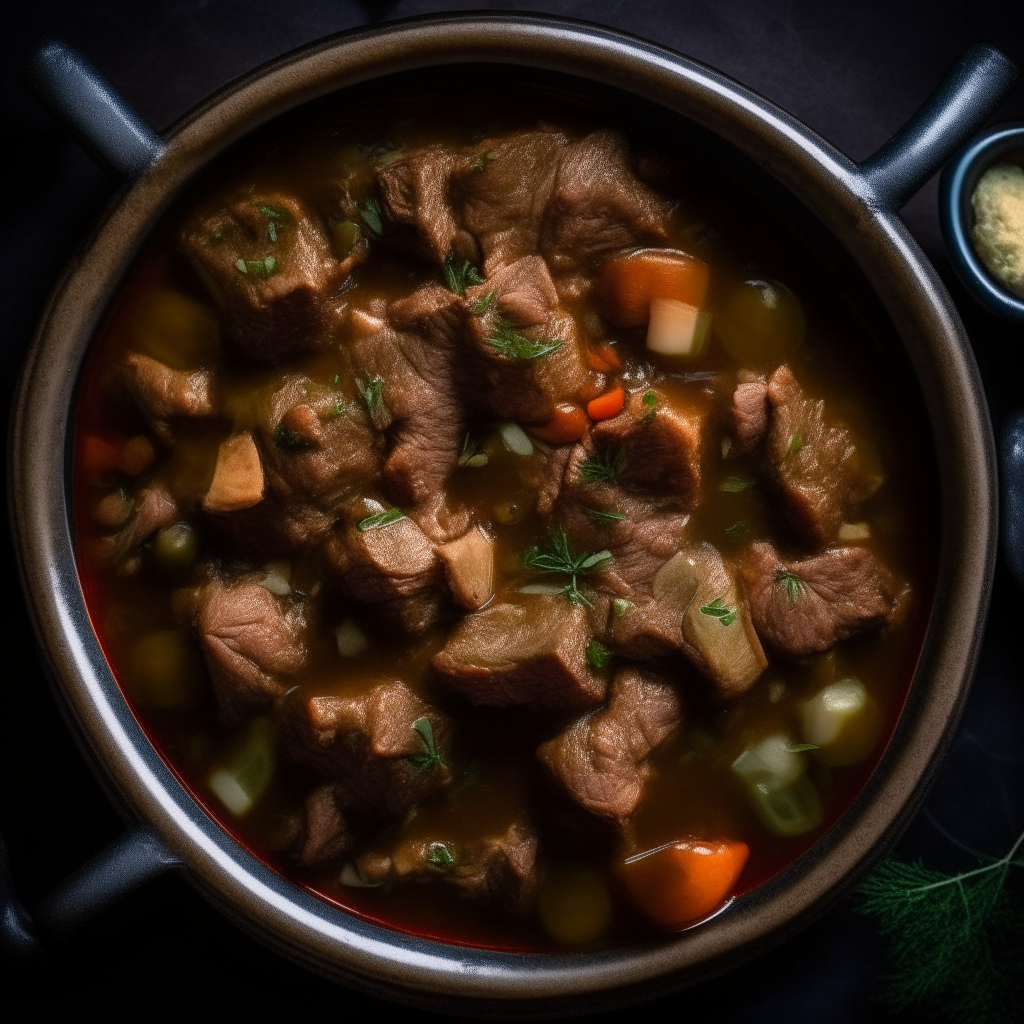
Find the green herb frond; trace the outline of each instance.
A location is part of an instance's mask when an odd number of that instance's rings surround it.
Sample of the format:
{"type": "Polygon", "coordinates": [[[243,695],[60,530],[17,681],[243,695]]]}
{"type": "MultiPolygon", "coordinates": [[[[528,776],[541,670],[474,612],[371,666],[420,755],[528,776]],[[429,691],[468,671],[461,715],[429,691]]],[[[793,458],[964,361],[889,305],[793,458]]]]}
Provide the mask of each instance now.
{"type": "Polygon", "coordinates": [[[602,525],[613,525],[618,522],[626,520],[627,516],[615,510],[603,510],[587,507],[586,511],[589,517],[594,521],[602,525]]]}
{"type": "Polygon", "coordinates": [[[471,314],[477,316],[482,315],[491,305],[495,298],[495,291],[489,291],[472,306],[470,310],[471,314]]]}
{"type": "Polygon", "coordinates": [[[789,439],[786,454],[787,457],[791,457],[802,449],[804,442],[802,436],[798,433],[794,433],[789,439]]]}
{"type": "Polygon", "coordinates": [[[383,233],[382,211],[379,203],[375,198],[363,201],[357,201],[355,205],[361,218],[371,233],[379,238],[383,233]]]}
{"type": "Polygon", "coordinates": [[[545,544],[529,548],[523,555],[524,565],[540,573],[562,575],[570,578],[561,591],[569,602],[593,607],[592,603],[579,588],[579,577],[602,572],[612,564],[612,554],[608,551],[574,553],[563,528],[547,540],[545,544]]]}
{"type": "Polygon", "coordinates": [[[790,600],[794,602],[802,598],[807,588],[805,581],[799,576],[783,566],[779,566],[775,575],[775,584],[785,590],[790,600]]]}
{"type": "Polygon", "coordinates": [[[443,754],[436,744],[431,722],[427,717],[421,717],[413,723],[412,727],[419,735],[423,748],[423,753],[412,755],[408,758],[415,769],[421,773],[425,773],[436,768],[444,768],[446,764],[443,754]]]}
{"type": "Polygon", "coordinates": [[[486,342],[504,356],[519,361],[534,360],[548,355],[560,349],[563,343],[560,339],[546,339],[539,341],[532,341],[518,332],[509,320],[500,316],[495,318],[492,334],[486,342]]]}
{"type": "Polygon", "coordinates": [[[737,619],[737,611],[736,607],[727,605],[723,597],[719,597],[710,603],[703,606],[699,609],[702,614],[717,618],[721,625],[728,626],[737,619]]]}
{"type": "Polygon", "coordinates": [[[439,871],[448,872],[456,866],[456,852],[452,844],[440,842],[433,842],[428,848],[425,858],[428,863],[439,871]]]}
{"type": "Polygon", "coordinates": [[[627,464],[627,459],[623,450],[616,448],[603,448],[596,451],[580,464],[580,473],[583,480],[588,483],[599,482],[614,482],[627,464]]]}
{"type": "Polygon", "coordinates": [[[608,666],[612,659],[612,654],[608,647],[596,639],[592,639],[588,644],[586,651],[587,660],[591,667],[598,671],[602,670],[608,666]]]}
{"type": "Polygon", "coordinates": [[[484,280],[477,268],[468,260],[459,260],[450,254],[445,261],[443,269],[448,288],[460,296],[464,296],[467,286],[482,284],[484,280]]]}
{"type": "Polygon", "coordinates": [[[379,375],[369,381],[365,382],[358,378],[356,380],[357,387],[371,421],[376,429],[383,430],[389,425],[390,414],[383,397],[384,380],[379,375]]]}
{"type": "Polygon", "coordinates": [[[641,401],[646,411],[644,418],[644,423],[650,423],[656,418],[658,400],[655,392],[652,390],[645,392],[641,401]]]}
{"type": "Polygon", "coordinates": [[[404,514],[398,508],[394,508],[368,516],[361,520],[357,524],[357,531],[362,532],[373,529],[385,527],[406,518],[404,514]]]}
{"type": "Polygon", "coordinates": [[[725,528],[725,533],[730,536],[739,536],[743,534],[747,531],[747,525],[744,521],[740,520],[725,528]]]}

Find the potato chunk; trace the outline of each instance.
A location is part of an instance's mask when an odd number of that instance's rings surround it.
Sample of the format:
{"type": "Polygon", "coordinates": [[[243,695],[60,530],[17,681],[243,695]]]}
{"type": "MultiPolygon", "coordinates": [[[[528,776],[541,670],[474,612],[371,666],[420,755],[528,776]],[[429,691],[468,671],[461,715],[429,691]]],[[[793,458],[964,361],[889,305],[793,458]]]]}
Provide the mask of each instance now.
{"type": "Polygon", "coordinates": [[[264,475],[258,450],[251,433],[245,432],[230,437],[220,444],[213,479],[202,504],[203,509],[208,512],[229,512],[249,508],[262,501],[264,493],[264,475]]]}

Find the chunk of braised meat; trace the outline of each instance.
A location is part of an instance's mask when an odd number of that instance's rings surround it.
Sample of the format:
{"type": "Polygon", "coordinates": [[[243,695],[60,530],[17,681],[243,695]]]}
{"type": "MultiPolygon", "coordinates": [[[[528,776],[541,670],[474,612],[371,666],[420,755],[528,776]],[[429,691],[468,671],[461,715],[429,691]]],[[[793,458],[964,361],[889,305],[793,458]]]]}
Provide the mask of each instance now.
{"type": "Polygon", "coordinates": [[[442,568],[433,543],[412,518],[404,517],[395,521],[374,524],[371,517],[381,515],[384,510],[361,501],[345,510],[344,517],[327,540],[324,550],[328,566],[338,577],[348,596],[354,600],[374,606],[385,616],[412,634],[422,633],[437,621],[442,611],[444,582],[442,568]]]}
{"type": "Polygon", "coordinates": [[[327,537],[336,521],[335,514],[322,511],[313,504],[270,495],[253,507],[226,513],[207,514],[206,521],[217,533],[228,539],[234,548],[241,551],[259,552],[260,556],[269,555],[287,555],[315,547],[327,537]]]}
{"type": "Polygon", "coordinates": [[[664,243],[672,204],[661,198],[637,178],[631,167],[629,146],[621,133],[601,129],[568,146],[562,154],[554,186],[541,226],[539,250],[556,274],[590,270],[597,258],[609,252],[639,245],[664,243]]]}
{"type": "Polygon", "coordinates": [[[139,352],[127,352],[121,367],[121,377],[126,388],[158,437],[166,443],[173,442],[173,421],[182,417],[201,417],[213,415],[215,411],[212,395],[212,374],[207,370],[186,370],[174,369],[151,357],[139,352]]]}
{"type": "Polygon", "coordinates": [[[883,482],[881,474],[869,466],[866,453],[858,447],[850,430],[843,424],[829,422],[825,415],[825,402],[807,397],[788,366],[783,365],[774,372],[768,382],[768,400],[771,407],[771,415],[765,450],[768,469],[781,495],[783,506],[793,526],[811,543],[822,544],[832,541],[842,523],[849,520],[854,508],[873,494],[883,482]]]}
{"type": "Polygon", "coordinates": [[[837,642],[886,624],[896,611],[901,591],[891,575],[868,550],[860,546],[832,547],[811,558],[792,562],[784,561],[770,542],[758,542],[749,547],[738,565],[749,602],[753,621],[759,635],[771,646],[789,655],[802,656],[826,650],[837,642]]]}
{"type": "Polygon", "coordinates": [[[648,658],[678,650],[688,657],[702,673],[711,679],[720,697],[733,698],[750,688],[767,666],[767,661],[751,620],[751,616],[733,573],[718,551],[708,542],[687,546],[666,562],[654,578],[651,599],[628,607],[619,617],[613,617],[609,642],[614,649],[629,657],[648,658]]]}
{"type": "Polygon", "coordinates": [[[375,427],[387,436],[388,452],[382,473],[391,500],[405,507],[429,500],[441,487],[456,463],[462,442],[461,406],[454,360],[454,333],[458,327],[457,295],[435,285],[421,290],[391,307],[391,321],[401,329],[367,318],[352,321],[355,336],[346,348],[352,376],[358,382],[375,427]]]}
{"type": "Polygon", "coordinates": [[[339,798],[344,799],[344,791],[332,782],[317,787],[307,797],[295,823],[295,837],[291,844],[291,856],[301,867],[313,867],[336,861],[352,849],[354,838],[346,821],[339,798]]]}
{"type": "Polygon", "coordinates": [[[449,183],[453,175],[472,166],[474,158],[454,152],[449,145],[436,144],[411,151],[378,168],[375,175],[376,191],[380,201],[384,231],[382,236],[386,243],[436,263],[443,263],[452,251],[474,261],[477,255],[475,243],[470,238],[460,238],[460,230],[449,202],[449,183]]]}
{"type": "Polygon", "coordinates": [[[524,821],[515,820],[503,828],[495,829],[469,841],[458,841],[442,838],[409,838],[399,841],[388,853],[366,852],[356,861],[359,874],[369,882],[402,881],[445,885],[463,898],[510,911],[522,911],[529,905],[537,885],[536,858],[538,839],[535,830],[524,821]]]}
{"type": "Polygon", "coordinates": [[[467,288],[465,302],[467,329],[474,356],[471,385],[465,387],[465,400],[475,411],[527,423],[541,423],[549,419],[559,402],[585,400],[596,396],[598,376],[587,366],[585,348],[572,317],[559,308],[557,294],[544,261],[539,256],[524,257],[490,275],[483,284],[467,288]]]}
{"type": "Polygon", "coordinates": [[[463,618],[433,661],[433,666],[447,685],[477,705],[505,706],[524,705],[537,711],[567,711],[593,706],[604,700],[607,682],[588,665],[585,651],[593,633],[586,608],[569,603],[563,595],[518,595],[515,601],[500,601],[463,618]]]}
{"type": "Polygon", "coordinates": [[[291,758],[321,776],[338,780],[334,797],[340,808],[375,818],[398,817],[417,803],[447,786],[452,778],[444,757],[453,737],[450,719],[415,695],[404,682],[385,680],[354,696],[327,695],[307,697],[295,692],[284,704],[284,744],[291,758]],[[429,723],[434,757],[424,737],[423,719],[429,723]]]}
{"type": "Polygon", "coordinates": [[[276,363],[301,353],[318,350],[329,344],[339,324],[344,303],[336,295],[358,257],[356,253],[341,261],[336,259],[329,239],[316,214],[297,198],[279,193],[251,194],[234,199],[213,212],[200,213],[187,222],[182,233],[182,248],[223,313],[228,330],[227,340],[240,356],[262,363],[276,363]]]}
{"type": "Polygon", "coordinates": [[[581,718],[558,736],[540,746],[537,755],[558,785],[576,802],[591,813],[621,824],[633,814],[642,797],[648,756],[678,728],[681,718],[679,702],[673,687],[631,667],[618,673],[609,690],[608,702],[605,707],[581,718]]]}
{"type": "Polygon", "coordinates": [[[305,604],[277,597],[261,585],[259,573],[231,581],[213,580],[202,586],[197,598],[196,627],[222,720],[227,726],[236,723],[251,711],[266,707],[288,690],[291,678],[304,666],[308,653],[306,638],[307,610],[305,604]]]}
{"type": "Polygon", "coordinates": [[[761,443],[767,433],[769,418],[768,387],[767,380],[756,377],[748,380],[741,380],[733,393],[729,413],[732,441],[728,455],[739,457],[752,453],[761,443]]]}
{"type": "Polygon", "coordinates": [[[122,496],[124,512],[119,516],[120,528],[98,540],[95,548],[97,559],[103,564],[113,567],[119,575],[132,575],[140,569],[142,562],[139,547],[159,530],[174,525],[179,519],[179,505],[161,483],[155,483],[149,486],[141,488],[132,497],[122,496]]]}

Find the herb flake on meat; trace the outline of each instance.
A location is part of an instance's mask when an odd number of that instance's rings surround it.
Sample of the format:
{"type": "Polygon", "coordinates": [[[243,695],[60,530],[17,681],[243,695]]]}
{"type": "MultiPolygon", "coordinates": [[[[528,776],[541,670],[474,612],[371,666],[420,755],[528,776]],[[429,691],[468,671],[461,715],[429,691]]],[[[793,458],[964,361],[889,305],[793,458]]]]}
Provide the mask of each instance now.
{"type": "Polygon", "coordinates": [[[790,600],[795,602],[802,597],[806,589],[806,583],[796,574],[780,566],[776,573],[775,580],[775,584],[785,589],[790,600]]]}
{"type": "Polygon", "coordinates": [[[384,401],[383,395],[384,379],[377,375],[367,383],[357,378],[356,383],[370,419],[376,429],[383,430],[389,425],[390,413],[384,401]]]}
{"type": "Polygon", "coordinates": [[[503,317],[496,317],[492,336],[487,339],[487,343],[506,357],[519,361],[534,360],[551,354],[561,348],[563,342],[558,339],[547,339],[540,341],[531,341],[517,331],[512,323],[503,317]]]}
{"type": "Polygon", "coordinates": [[[587,660],[593,669],[599,671],[604,669],[610,664],[612,657],[611,651],[606,646],[596,639],[592,639],[588,644],[586,651],[587,660]]]}
{"type": "Polygon", "coordinates": [[[786,452],[786,457],[791,457],[800,451],[803,446],[803,439],[801,434],[797,433],[790,437],[786,452]]]}
{"type": "Polygon", "coordinates": [[[586,508],[587,513],[592,520],[602,525],[613,525],[618,522],[626,520],[627,516],[614,510],[603,510],[592,508],[586,508]]]}
{"type": "Polygon", "coordinates": [[[436,745],[432,725],[428,718],[422,717],[413,723],[412,727],[418,734],[423,746],[423,753],[409,756],[409,760],[417,771],[424,773],[433,769],[445,767],[445,761],[442,753],[436,745]]]}
{"type": "Polygon", "coordinates": [[[658,402],[656,393],[653,391],[648,391],[643,395],[642,402],[643,406],[647,410],[644,419],[645,424],[653,421],[656,415],[658,402]]]}
{"type": "Polygon", "coordinates": [[[371,529],[386,527],[406,518],[404,514],[398,509],[394,508],[382,512],[371,515],[361,520],[357,524],[357,531],[364,532],[371,529]]]}
{"type": "Polygon", "coordinates": [[[269,255],[260,260],[252,260],[238,259],[235,264],[236,269],[243,274],[251,274],[257,276],[269,277],[279,269],[279,263],[275,257],[269,255]]]}
{"type": "Polygon", "coordinates": [[[453,869],[456,863],[456,858],[451,844],[440,842],[431,843],[425,858],[428,863],[439,871],[447,872],[453,869]]]}
{"type": "Polygon", "coordinates": [[[367,227],[375,236],[380,237],[383,233],[383,227],[380,204],[375,198],[363,201],[357,201],[355,205],[360,216],[367,227]]]}
{"type": "Polygon", "coordinates": [[[710,603],[703,606],[699,609],[702,614],[717,618],[723,626],[728,626],[737,619],[737,611],[735,607],[725,604],[724,597],[719,597],[710,603]]]}
{"type": "Polygon", "coordinates": [[[314,445],[309,440],[297,431],[279,425],[272,434],[272,440],[277,446],[288,450],[297,451],[310,450],[314,445]]]}
{"type": "Polygon", "coordinates": [[[479,156],[477,160],[474,162],[473,167],[477,172],[482,172],[490,163],[496,159],[496,154],[491,151],[487,151],[479,156]]]}
{"type": "Polygon", "coordinates": [[[470,311],[472,315],[478,316],[483,314],[491,305],[495,297],[495,291],[489,291],[471,307],[470,311]]]}
{"type": "Polygon", "coordinates": [[[467,285],[477,285],[485,282],[479,271],[469,260],[460,261],[450,254],[445,261],[443,269],[448,288],[460,296],[464,296],[467,285]]]}
{"type": "Polygon", "coordinates": [[[588,483],[601,482],[614,482],[625,467],[627,460],[624,452],[620,449],[607,448],[596,451],[585,460],[580,466],[580,473],[583,480],[588,483]]]}

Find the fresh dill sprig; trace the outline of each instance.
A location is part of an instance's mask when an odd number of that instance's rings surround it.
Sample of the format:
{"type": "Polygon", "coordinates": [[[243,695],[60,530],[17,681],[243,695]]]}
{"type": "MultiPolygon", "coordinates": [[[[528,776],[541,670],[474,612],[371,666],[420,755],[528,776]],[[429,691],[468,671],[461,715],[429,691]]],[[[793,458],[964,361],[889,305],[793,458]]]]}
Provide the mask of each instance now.
{"type": "Polygon", "coordinates": [[[489,291],[470,308],[470,314],[477,316],[482,315],[491,305],[495,298],[495,291],[489,291]]]}
{"type": "Polygon", "coordinates": [[[409,760],[417,771],[425,773],[436,768],[444,768],[446,763],[443,754],[436,744],[431,722],[425,717],[421,717],[413,723],[412,727],[419,735],[423,748],[423,753],[409,756],[409,760]]]}
{"type": "Polygon", "coordinates": [[[558,350],[564,344],[558,339],[547,339],[540,341],[531,341],[517,331],[512,323],[505,318],[500,316],[495,318],[492,335],[486,340],[488,344],[507,357],[519,361],[534,360],[548,355],[558,350]]]}
{"type": "Polygon", "coordinates": [[[524,553],[523,560],[527,567],[542,573],[566,576],[570,578],[562,590],[563,595],[572,603],[593,607],[592,603],[580,590],[578,584],[579,577],[601,572],[607,569],[612,563],[611,551],[585,552],[577,553],[573,552],[564,529],[560,529],[543,545],[531,547],[524,553]]]}
{"type": "Polygon", "coordinates": [[[795,602],[804,595],[807,585],[801,577],[781,565],[775,572],[775,585],[784,588],[790,600],[795,602]]]}
{"type": "Polygon", "coordinates": [[[913,1007],[924,1013],[926,1020],[943,1017],[960,1024],[1009,1024],[1016,1019],[1024,995],[1020,965],[1024,960],[1024,903],[1019,888],[1012,890],[1006,885],[1010,869],[1024,867],[1024,860],[1017,857],[1024,840],[1022,833],[1005,856],[999,859],[977,856],[981,866],[961,873],[946,873],[890,857],[879,866],[858,889],[863,899],[859,911],[876,917],[886,950],[889,966],[884,997],[892,1009],[899,1011],[913,1007]]]}
{"type": "Polygon", "coordinates": [[[383,228],[381,208],[379,203],[375,198],[364,201],[357,201],[355,205],[361,218],[371,232],[379,238],[383,233],[383,228]]]}
{"type": "Polygon", "coordinates": [[[479,271],[469,260],[458,261],[453,255],[449,255],[445,261],[443,269],[448,288],[460,296],[465,296],[466,286],[482,284],[484,280],[479,271]]]}
{"type": "Polygon", "coordinates": [[[627,516],[615,510],[603,510],[587,507],[586,511],[588,515],[593,521],[602,525],[613,525],[618,522],[626,520],[627,516]]]}
{"type": "Polygon", "coordinates": [[[627,460],[625,454],[621,449],[611,448],[605,448],[596,451],[580,464],[580,473],[583,480],[588,483],[599,482],[614,482],[625,467],[627,460]]]}
{"type": "Polygon", "coordinates": [[[737,619],[737,610],[734,606],[730,606],[726,604],[723,597],[719,597],[710,603],[702,606],[699,610],[702,614],[717,618],[721,625],[728,626],[737,619]]]}

